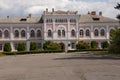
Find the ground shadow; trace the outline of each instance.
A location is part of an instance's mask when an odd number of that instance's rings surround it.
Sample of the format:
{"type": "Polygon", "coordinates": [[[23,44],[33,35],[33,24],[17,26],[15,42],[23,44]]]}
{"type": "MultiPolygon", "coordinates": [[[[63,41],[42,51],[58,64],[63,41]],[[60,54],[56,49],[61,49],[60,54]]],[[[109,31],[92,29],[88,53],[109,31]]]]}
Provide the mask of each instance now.
{"type": "Polygon", "coordinates": [[[120,60],[120,57],[116,57],[106,56],[94,56],[96,55],[89,56],[91,55],[87,56],[83,56],[80,55],[76,56],[70,56],[66,57],[68,56],[59,58],[54,58],[54,60],[68,60],[77,59],[81,59],[94,60],[120,60]]]}

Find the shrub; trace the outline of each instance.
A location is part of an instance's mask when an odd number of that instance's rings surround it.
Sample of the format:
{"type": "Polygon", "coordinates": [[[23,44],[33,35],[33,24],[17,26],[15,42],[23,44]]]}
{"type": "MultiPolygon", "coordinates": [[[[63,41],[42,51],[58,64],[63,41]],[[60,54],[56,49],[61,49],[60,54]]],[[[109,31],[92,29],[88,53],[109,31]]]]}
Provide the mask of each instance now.
{"type": "Polygon", "coordinates": [[[102,42],[102,46],[100,46],[104,49],[109,47],[109,43],[107,41],[103,41],[105,42],[102,42]]]}
{"type": "Polygon", "coordinates": [[[57,43],[48,41],[46,41],[43,45],[44,50],[61,50],[61,45],[57,43]]]}
{"type": "Polygon", "coordinates": [[[33,50],[38,50],[38,47],[36,42],[31,42],[30,44],[30,48],[31,52],[33,50]]]}
{"type": "Polygon", "coordinates": [[[96,41],[91,41],[91,48],[96,48],[94,49],[98,48],[98,46],[96,41]]]}
{"type": "Polygon", "coordinates": [[[5,43],[4,47],[4,51],[7,52],[11,52],[11,47],[10,43],[5,43]]]}
{"type": "Polygon", "coordinates": [[[19,51],[25,51],[26,50],[25,43],[19,43],[17,49],[19,51]]]}
{"type": "Polygon", "coordinates": [[[90,48],[89,44],[83,41],[79,41],[76,46],[77,49],[89,49],[90,48]]]}

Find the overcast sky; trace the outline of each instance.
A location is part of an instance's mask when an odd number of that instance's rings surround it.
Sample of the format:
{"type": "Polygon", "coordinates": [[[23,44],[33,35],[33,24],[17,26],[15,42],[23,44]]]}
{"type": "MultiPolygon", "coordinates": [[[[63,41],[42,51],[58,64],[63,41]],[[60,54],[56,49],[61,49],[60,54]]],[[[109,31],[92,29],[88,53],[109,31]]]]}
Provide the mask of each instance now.
{"type": "Polygon", "coordinates": [[[78,11],[80,15],[81,14],[87,14],[89,10],[90,11],[96,11],[98,13],[100,11],[102,11],[104,16],[110,17],[111,18],[115,18],[116,16],[116,14],[120,13],[119,11],[114,9],[114,6],[116,6],[117,2],[120,3],[120,0],[0,0],[0,17],[4,17],[8,16],[12,17],[19,16],[25,16],[30,13],[35,16],[40,16],[45,9],[46,11],[46,8],[48,8],[50,12],[52,8],[55,8],[55,10],[63,10],[67,11],[69,10],[74,11],[78,11]]]}

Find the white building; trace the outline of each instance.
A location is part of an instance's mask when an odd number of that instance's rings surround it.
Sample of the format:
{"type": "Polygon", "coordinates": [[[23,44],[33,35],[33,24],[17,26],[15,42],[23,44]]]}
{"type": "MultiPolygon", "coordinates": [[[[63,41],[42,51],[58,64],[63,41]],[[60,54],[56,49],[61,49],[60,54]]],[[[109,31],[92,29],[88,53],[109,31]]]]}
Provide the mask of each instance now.
{"type": "Polygon", "coordinates": [[[11,18],[7,17],[7,18],[0,19],[0,51],[3,51],[4,44],[7,42],[10,42],[12,49],[12,51],[16,51],[18,43],[22,42],[26,43],[26,47],[29,52],[30,44],[30,42],[35,42],[38,44],[38,48],[41,50],[43,47],[43,43],[46,41],[53,41],[61,44],[64,49],[67,50],[75,49],[76,48],[76,44],[79,40],[83,40],[89,43],[93,40],[96,40],[100,48],[102,42],[108,40],[109,42],[109,37],[110,31],[117,27],[118,27],[119,24],[117,20],[112,19],[105,17],[102,16],[102,12],[99,12],[99,14],[95,14],[97,13],[94,11],[90,13],[83,15],[77,13],[79,12],[75,11],[76,12],[68,11],[54,11],[54,8],[50,13],[47,8],[46,11],[43,12],[42,16],[38,17],[33,17],[30,15],[26,17],[19,17],[11,18]]]}

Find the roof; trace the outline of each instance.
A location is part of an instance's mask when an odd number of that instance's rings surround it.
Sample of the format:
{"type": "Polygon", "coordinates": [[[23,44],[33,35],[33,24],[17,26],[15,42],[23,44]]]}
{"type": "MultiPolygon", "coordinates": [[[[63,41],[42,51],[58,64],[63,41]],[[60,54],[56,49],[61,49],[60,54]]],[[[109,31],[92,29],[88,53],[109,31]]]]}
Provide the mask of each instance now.
{"type": "Polygon", "coordinates": [[[40,22],[41,17],[17,17],[13,18],[0,18],[0,23],[36,23],[40,22]]]}
{"type": "Polygon", "coordinates": [[[119,22],[117,20],[106,17],[99,15],[95,15],[87,14],[85,15],[80,15],[79,22],[80,23],[85,23],[89,22],[87,23],[94,22],[92,23],[96,22],[94,23],[101,22],[107,22],[105,23],[109,22],[113,22],[111,23],[115,22],[119,22]]]}
{"type": "Polygon", "coordinates": [[[73,15],[77,14],[77,11],[63,11],[59,10],[57,11],[53,11],[51,12],[45,11],[45,14],[49,15],[53,14],[60,15],[58,14],[62,15],[60,14],[64,15],[71,14],[75,14],[73,15]]]}

